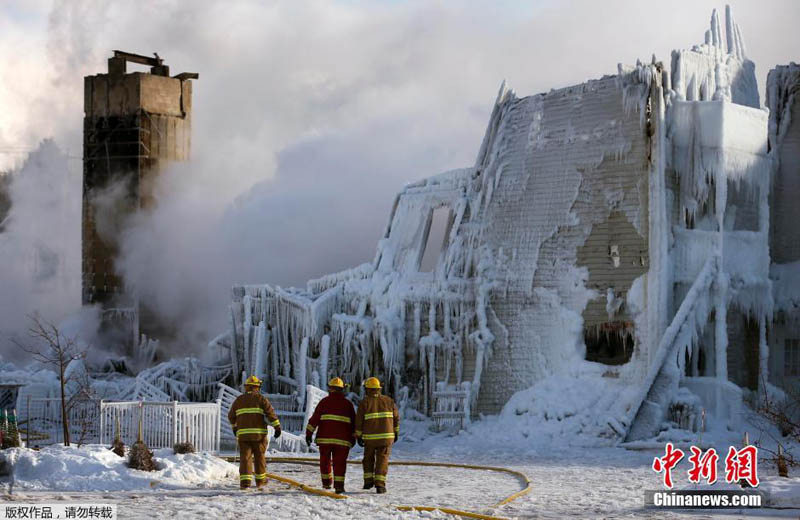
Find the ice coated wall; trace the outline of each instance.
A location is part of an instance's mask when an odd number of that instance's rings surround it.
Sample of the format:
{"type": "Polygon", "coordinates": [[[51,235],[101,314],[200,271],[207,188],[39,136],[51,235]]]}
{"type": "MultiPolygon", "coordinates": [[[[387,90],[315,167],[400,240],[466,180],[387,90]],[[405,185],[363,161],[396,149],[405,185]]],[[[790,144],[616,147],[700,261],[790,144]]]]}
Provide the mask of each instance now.
{"type": "Polygon", "coordinates": [[[800,219],[800,154],[800,65],[793,64],[777,67],[768,74],[767,91],[767,104],[770,110],[770,124],[769,141],[776,163],[771,204],[771,256],[774,263],[782,264],[800,260],[800,228],[797,224],[800,219]]]}
{"type": "MultiPolygon", "coordinates": [[[[584,320],[590,328],[609,321],[629,330],[631,352],[645,334],[634,326],[645,327],[643,274],[648,271],[648,130],[643,112],[650,89],[637,70],[522,99],[502,86],[475,167],[447,172],[408,186],[398,195],[372,265],[310,281],[306,291],[259,286],[235,288],[232,309],[232,341],[218,341],[239,354],[232,362],[236,366],[272,373],[273,391],[292,391],[332,370],[356,383],[369,374],[379,374],[395,393],[406,387],[419,410],[432,411],[434,391],[442,385],[467,389],[478,412],[498,412],[512,394],[558,372],[568,372],[583,359],[584,320]],[[435,214],[445,215],[444,243],[429,243],[435,214]],[[623,304],[636,279],[638,310],[636,316],[623,304]],[[434,250],[434,266],[428,271],[421,263],[429,248],[434,250]]],[[[635,352],[626,374],[647,360],[635,352]]]]}
{"type": "MultiPolygon", "coordinates": [[[[617,296],[624,298],[634,279],[648,269],[647,193],[648,139],[638,111],[625,108],[622,83],[618,77],[607,77],[572,87],[520,99],[511,98],[501,106],[497,133],[487,145],[494,152],[484,159],[484,184],[492,197],[486,215],[486,241],[491,249],[507,252],[509,277],[505,291],[492,296],[492,307],[508,332],[506,342],[499,333],[484,378],[478,409],[497,410],[514,393],[583,359],[583,317],[590,324],[610,320],[606,312],[607,289],[612,289],[617,296]],[[619,266],[615,267],[609,252],[612,245],[620,246],[619,266]]],[[[615,319],[632,320],[624,309],[615,319]]]]}
{"type": "MultiPolygon", "coordinates": [[[[391,391],[425,413],[435,412],[437,393],[468,392],[472,411],[494,414],[510,403],[512,413],[526,413],[525,400],[537,397],[537,388],[590,387],[593,399],[586,410],[573,410],[582,431],[610,438],[644,439],[657,435],[676,402],[685,403],[731,420],[743,394],[736,385],[755,388],[767,373],[766,323],[773,313],[767,239],[769,212],[767,201],[772,160],[767,154],[767,114],[759,106],[753,63],[747,60],[740,30],[727,9],[724,32],[715,11],[704,44],[673,53],[670,71],[657,61],[617,70],[619,74],[520,99],[503,84],[500,90],[474,167],[444,173],[409,185],[398,194],[373,263],[310,281],[306,290],[256,286],[235,288],[230,339],[218,338],[214,344],[235,353],[233,364],[271,375],[271,391],[290,392],[333,371],[356,384],[368,375],[379,375],[391,391]],[[431,242],[439,215],[444,235],[431,242]]],[[[534,408],[545,411],[559,393],[549,391],[534,408]]]]}
{"type": "Polygon", "coordinates": [[[770,234],[771,276],[773,283],[775,307],[775,320],[770,336],[770,382],[796,393],[800,391],[800,374],[795,368],[785,369],[791,365],[786,360],[795,358],[788,350],[797,349],[800,344],[800,228],[797,224],[800,219],[800,119],[800,65],[793,63],[774,68],[768,75],[766,101],[770,110],[769,143],[775,166],[770,204],[770,234]]]}

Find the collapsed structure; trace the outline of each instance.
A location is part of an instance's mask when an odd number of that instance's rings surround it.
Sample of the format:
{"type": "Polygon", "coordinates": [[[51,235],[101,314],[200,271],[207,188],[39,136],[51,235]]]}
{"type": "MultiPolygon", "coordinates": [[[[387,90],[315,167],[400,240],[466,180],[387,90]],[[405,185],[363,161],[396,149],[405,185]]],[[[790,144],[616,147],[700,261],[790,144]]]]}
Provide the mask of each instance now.
{"type": "Polygon", "coordinates": [[[724,32],[715,10],[703,44],[673,52],[669,66],[654,59],[587,83],[521,98],[502,85],[474,166],[431,177],[405,187],[397,196],[373,262],[307,282],[305,290],[262,285],[233,287],[230,329],[210,343],[236,375],[253,373],[267,380],[270,393],[303,393],[306,383],[320,383],[333,373],[356,385],[370,375],[378,375],[397,399],[427,414],[457,410],[466,414],[499,412],[514,393],[555,378],[559,384],[584,388],[593,398],[579,428],[585,433],[629,440],[652,438],[669,419],[683,428],[698,429],[701,407],[717,425],[734,427],[742,399],[777,391],[769,384],[796,385],[800,374],[798,311],[800,300],[800,235],[791,225],[800,215],[796,200],[800,196],[798,66],[780,67],[769,74],[768,112],[760,107],[754,64],[747,58],[741,32],[727,8],[724,32]]]}

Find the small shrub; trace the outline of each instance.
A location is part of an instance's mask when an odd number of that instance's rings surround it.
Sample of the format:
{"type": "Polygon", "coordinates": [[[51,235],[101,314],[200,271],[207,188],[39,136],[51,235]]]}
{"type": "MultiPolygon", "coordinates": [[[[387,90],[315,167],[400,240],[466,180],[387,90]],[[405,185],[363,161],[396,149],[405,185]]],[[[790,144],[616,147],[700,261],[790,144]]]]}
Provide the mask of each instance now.
{"type": "Polygon", "coordinates": [[[125,448],[126,448],[124,443],[121,439],[117,437],[113,442],[111,446],[110,450],[120,457],[125,457],[125,448]]]}
{"type": "Polygon", "coordinates": [[[187,442],[178,443],[174,445],[173,449],[175,454],[187,454],[196,452],[195,448],[192,443],[187,441],[187,442]]]}
{"type": "Polygon", "coordinates": [[[144,471],[156,471],[156,466],[153,458],[153,454],[142,440],[139,440],[133,444],[130,450],[128,462],[128,467],[132,469],[136,469],[144,471]]]}

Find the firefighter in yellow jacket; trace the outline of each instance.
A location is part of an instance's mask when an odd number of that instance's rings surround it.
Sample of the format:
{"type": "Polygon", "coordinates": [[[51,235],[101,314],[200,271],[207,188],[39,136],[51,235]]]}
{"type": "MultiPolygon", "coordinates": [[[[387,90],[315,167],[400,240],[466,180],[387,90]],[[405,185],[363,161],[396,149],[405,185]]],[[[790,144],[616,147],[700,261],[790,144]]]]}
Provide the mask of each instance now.
{"type": "Polygon", "coordinates": [[[365,380],[366,395],[358,407],[355,423],[355,435],[360,446],[364,446],[363,467],[364,484],[363,489],[369,489],[375,486],[377,493],[386,493],[386,478],[388,471],[388,465],[392,444],[397,441],[399,430],[399,416],[397,408],[393,400],[389,397],[381,394],[381,385],[379,380],[373,376],[365,380]]]}
{"type": "Polygon", "coordinates": [[[255,376],[250,376],[245,383],[245,393],[236,398],[231,407],[228,415],[233,431],[237,438],[240,454],[240,489],[248,489],[254,479],[257,489],[266,484],[266,463],[265,456],[268,440],[267,424],[271,425],[275,430],[275,438],[281,437],[281,429],[279,420],[269,400],[259,392],[262,382],[255,376]],[[252,470],[255,464],[255,476],[252,470]]]}

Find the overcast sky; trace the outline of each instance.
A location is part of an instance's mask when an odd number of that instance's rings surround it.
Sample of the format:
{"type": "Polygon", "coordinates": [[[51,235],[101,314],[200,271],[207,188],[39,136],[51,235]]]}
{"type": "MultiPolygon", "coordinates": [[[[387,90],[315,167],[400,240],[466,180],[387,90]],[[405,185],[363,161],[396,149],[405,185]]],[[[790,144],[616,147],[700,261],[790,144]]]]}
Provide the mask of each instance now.
{"type": "MultiPolygon", "coordinates": [[[[139,288],[176,316],[191,314],[205,323],[217,315],[223,324],[229,286],[236,282],[299,285],[308,279],[371,260],[393,198],[403,184],[448,169],[473,165],[498,87],[504,78],[520,97],[617,72],[617,62],[630,64],[655,57],[668,63],[671,50],[702,42],[712,8],[724,9],[724,3],[705,0],[662,2],[641,1],[387,1],[281,2],[140,0],[111,2],[72,0],[6,0],[0,3],[0,170],[24,158],[21,152],[50,136],[80,167],[83,76],[104,71],[113,48],[143,54],[159,53],[174,74],[185,71],[201,74],[194,84],[193,162],[168,172],[161,187],[162,207],[151,217],[134,223],[127,237],[124,270],[139,288]],[[204,309],[180,309],[185,300],[204,309]]],[[[769,68],[800,58],[799,1],[731,1],[762,89],[769,68]]],[[[80,223],[61,218],[57,224],[73,229],[80,223]]],[[[66,255],[79,255],[77,246],[66,255]]]]}

